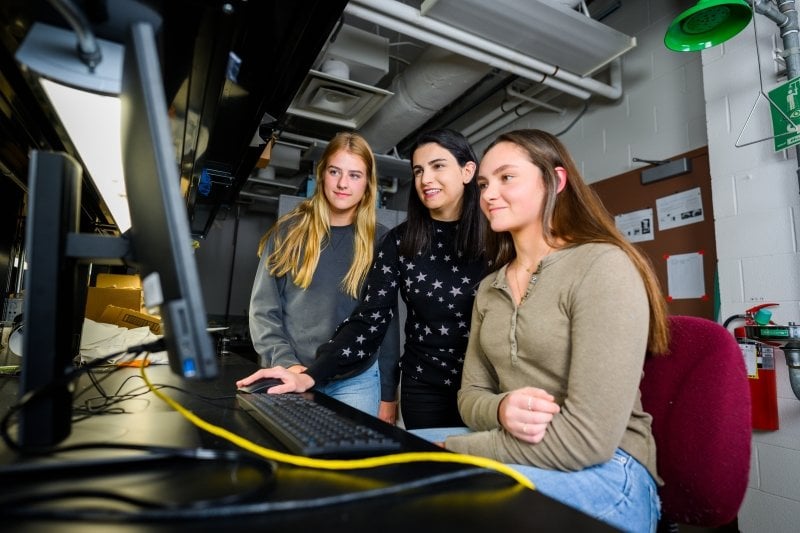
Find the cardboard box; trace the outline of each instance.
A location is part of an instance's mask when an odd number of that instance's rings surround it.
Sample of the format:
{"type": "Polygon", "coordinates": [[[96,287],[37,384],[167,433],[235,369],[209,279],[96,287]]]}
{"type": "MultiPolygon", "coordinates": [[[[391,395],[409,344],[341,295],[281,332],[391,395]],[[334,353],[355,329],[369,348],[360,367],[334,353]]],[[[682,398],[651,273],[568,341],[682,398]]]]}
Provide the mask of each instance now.
{"type": "Polygon", "coordinates": [[[151,332],[157,335],[163,334],[163,329],[160,317],[155,316],[133,310],[110,305],[106,307],[101,316],[99,322],[113,324],[130,329],[146,326],[150,328],[151,332]]]}
{"type": "Polygon", "coordinates": [[[85,312],[85,317],[95,321],[102,321],[101,317],[106,307],[110,305],[139,312],[143,312],[143,293],[141,287],[141,278],[137,275],[130,275],[99,273],[96,279],[96,286],[88,288],[85,312]]]}
{"type": "Polygon", "coordinates": [[[135,289],[141,289],[141,278],[137,275],[127,275],[103,273],[99,273],[97,276],[95,286],[101,288],[135,289]]]}
{"type": "Polygon", "coordinates": [[[136,311],[142,311],[142,289],[123,289],[99,287],[88,287],[85,312],[85,317],[95,321],[101,321],[100,317],[107,306],[111,305],[136,311]]]}

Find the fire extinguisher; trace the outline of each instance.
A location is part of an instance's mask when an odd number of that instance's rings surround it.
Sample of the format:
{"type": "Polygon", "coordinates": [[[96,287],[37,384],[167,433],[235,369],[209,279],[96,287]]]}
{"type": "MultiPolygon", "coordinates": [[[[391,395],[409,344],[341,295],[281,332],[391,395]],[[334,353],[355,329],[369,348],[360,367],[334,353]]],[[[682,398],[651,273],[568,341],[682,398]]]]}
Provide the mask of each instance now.
{"type": "MultiPolygon", "coordinates": [[[[775,344],[748,337],[744,326],[734,328],[734,335],[741,348],[747,364],[751,396],[752,428],[762,430],[779,430],[779,424],[774,348],[775,344]]],[[[774,303],[766,303],[747,309],[744,315],[734,315],[728,318],[724,324],[726,328],[734,319],[743,319],[746,326],[773,324],[771,320],[772,312],[765,308],[778,305],[774,303]]]]}

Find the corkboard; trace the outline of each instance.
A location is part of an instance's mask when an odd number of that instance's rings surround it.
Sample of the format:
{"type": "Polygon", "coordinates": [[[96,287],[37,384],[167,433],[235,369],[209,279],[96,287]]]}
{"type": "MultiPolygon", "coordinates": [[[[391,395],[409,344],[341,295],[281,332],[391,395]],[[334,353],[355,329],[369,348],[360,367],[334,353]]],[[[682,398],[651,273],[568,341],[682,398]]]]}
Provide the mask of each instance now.
{"type": "Polygon", "coordinates": [[[661,282],[664,293],[668,294],[666,257],[673,255],[698,252],[702,254],[706,297],[702,298],[668,300],[668,307],[671,314],[687,315],[715,319],[714,280],[717,262],[710,176],[707,146],[690,152],[670,157],[671,161],[685,156],[691,160],[691,171],[686,174],[665,179],[644,185],[640,184],[642,168],[592,184],[592,188],[597,192],[612,216],[649,208],[653,210],[654,240],[635,243],[650,259],[661,282]],[[655,200],[700,187],[704,221],[662,231],[659,227],[655,200]]]}

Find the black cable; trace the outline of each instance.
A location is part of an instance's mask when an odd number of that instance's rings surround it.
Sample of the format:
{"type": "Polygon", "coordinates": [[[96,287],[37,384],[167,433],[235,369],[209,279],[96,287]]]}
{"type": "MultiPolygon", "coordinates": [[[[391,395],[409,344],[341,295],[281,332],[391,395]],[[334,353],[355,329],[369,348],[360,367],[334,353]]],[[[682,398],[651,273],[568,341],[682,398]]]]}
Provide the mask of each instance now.
{"type": "Polygon", "coordinates": [[[587,111],[589,107],[589,101],[585,100],[583,103],[583,107],[576,117],[563,129],[559,132],[554,135],[557,137],[559,137],[569,131],[587,111]]]}
{"type": "MultiPolygon", "coordinates": [[[[6,513],[11,508],[28,508],[38,516],[42,504],[56,503],[87,498],[131,504],[145,509],[195,509],[210,506],[233,505],[252,500],[256,495],[264,493],[266,489],[274,484],[275,463],[258,457],[233,450],[215,450],[200,448],[175,448],[129,444],[103,443],[85,443],[57,448],[53,453],[62,453],[95,449],[131,450],[147,452],[147,455],[69,461],[17,463],[0,468],[0,482],[6,486],[15,486],[17,492],[7,497],[0,497],[0,516],[17,516],[16,512],[6,513]],[[205,462],[217,465],[221,460],[242,465],[251,466],[262,472],[262,482],[243,492],[233,494],[227,493],[216,498],[194,499],[186,504],[164,501],[155,501],[131,496],[116,491],[76,488],[74,482],[79,479],[102,477],[104,473],[118,475],[125,469],[139,476],[147,466],[154,472],[163,473],[164,469],[176,466],[176,460],[205,462]],[[71,480],[68,489],[47,491],[40,486],[39,478],[52,479],[58,476],[71,480]],[[36,488],[36,494],[24,494],[25,483],[36,488]]],[[[76,515],[88,512],[76,511],[76,515]]],[[[96,512],[107,513],[100,509],[96,512]]]]}
{"type": "MultiPolygon", "coordinates": [[[[141,385],[130,390],[123,394],[122,391],[131,380],[142,380],[141,375],[137,374],[129,376],[120,384],[114,392],[109,394],[99,386],[99,382],[109,378],[111,374],[117,371],[119,367],[114,367],[112,372],[105,374],[101,380],[97,380],[92,370],[87,373],[93,383],[74,395],[75,401],[94,387],[101,395],[84,399],[81,405],[73,406],[73,412],[78,414],[72,417],[73,423],[79,422],[94,416],[114,414],[127,414],[131,411],[121,407],[113,407],[118,404],[145,396],[152,391],[145,385],[141,385]]],[[[156,389],[171,389],[185,394],[219,409],[233,411],[237,409],[233,406],[227,405],[220,405],[216,402],[232,400],[236,395],[212,396],[206,396],[177,386],[165,384],[155,384],[156,389]]],[[[143,401],[150,402],[149,398],[143,401]]]]}
{"type": "Polygon", "coordinates": [[[232,249],[230,253],[230,269],[228,279],[225,313],[225,324],[226,326],[230,325],[230,309],[232,296],[236,262],[238,241],[238,235],[240,226],[241,214],[241,206],[238,204],[234,206],[235,212],[235,216],[233,232],[232,249]]]}
{"type": "Polygon", "coordinates": [[[743,314],[737,314],[729,317],[724,321],[723,326],[727,329],[729,325],[733,320],[740,319],[747,319],[749,315],[743,314]]]}
{"type": "MultiPolygon", "coordinates": [[[[96,450],[101,449],[135,451],[146,452],[148,456],[141,456],[141,459],[163,460],[165,458],[176,458],[206,460],[253,461],[261,463],[266,461],[249,454],[244,454],[236,450],[221,450],[201,448],[184,448],[126,443],[102,442],[89,442],[56,447],[49,449],[50,454],[63,454],[77,451],[96,450]]],[[[46,471],[49,473],[66,470],[84,470],[88,462],[95,466],[104,464],[111,465],[117,465],[130,461],[131,457],[113,457],[107,459],[50,463],[23,462],[6,465],[0,468],[0,480],[11,474],[29,473],[46,471]]]]}
{"type": "MultiPolygon", "coordinates": [[[[26,392],[17,402],[11,406],[0,421],[0,436],[10,450],[27,453],[38,451],[27,447],[23,450],[12,438],[10,434],[10,422],[14,415],[28,404],[52,392],[62,386],[69,383],[90,370],[105,364],[115,357],[128,353],[137,354],[147,352],[163,351],[166,347],[162,338],[155,341],[131,347],[125,350],[106,355],[74,368],[45,385],[26,392]]],[[[51,448],[44,447],[43,451],[51,448]]]]}
{"type": "Polygon", "coordinates": [[[377,489],[370,489],[302,500],[289,500],[273,502],[260,502],[231,505],[208,506],[200,508],[189,506],[167,509],[155,509],[136,513],[119,510],[101,509],[79,511],[72,509],[44,509],[39,506],[32,508],[5,504],[0,507],[0,516],[11,518],[34,518],[41,520],[100,521],[138,522],[201,520],[236,517],[259,514],[282,512],[302,511],[378,498],[416,490],[473,476],[492,472],[482,468],[471,468],[391,485],[377,489]]]}
{"type": "MultiPolygon", "coordinates": [[[[75,490],[57,491],[37,496],[22,495],[0,500],[0,516],[15,518],[33,518],[47,520],[91,520],[148,522],[159,521],[193,520],[312,509],[393,495],[488,472],[480,468],[471,468],[391,485],[384,487],[303,500],[290,500],[278,502],[233,503],[229,501],[244,501],[245,495],[226,496],[212,501],[193,501],[188,504],[163,505],[153,508],[151,502],[112,492],[84,491],[81,496],[139,505],[147,511],[132,512],[116,509],[94,509],[74,510],[74,508],[44,509],[43,504],[75,499],[75,490]]],[[[115,458],[91,461],[92,468],[86,468],[87,461],[60,461],[56,463],[16,463],[0,469],[0,480],[21,476],[26,480],[37,473],[51,478],[55,472],[65,470],[95,473],[98,466],[137,466],[143,462],[156,461],[178,457],[216,460],[233,457],[238,461],[245,461],[244,457],[236,452],[196,449],[179,449],[109,443],[76,445],[23,450],[29,455],[62,453],[93,448],[140,449],[159,456],[140,458],[115,458]]],[[[3,438],[10,449],[21,449],[8,435],[10,420],[13,414],[33,400],[101,365],[119,354],[147,351],[159,351],[164,349],[159,341],[105,356],[67,373],[61,378],[25,394],[0,421],[3,438]]],[[[251,457],[261,465],[274,463],[251,457]]],[[[267,482],[273,479],[271,475],[266,477],[267,482]]]]}
{"type": "MultiPolygon", "coordinates": [[[[95,489],[67,489],[69,490],[46,492],[22,496],[13,497],[9,500],[3,502],[3,506],[19,507],[34,506],[55,501],[65,502],[83,498],[91,498],[97,500],[108,500],[135,505],[144,508],[150,508],[154,509],[163,507],[163,504],[146,500],[142,498],[137,498],[110,491],[95,489]]],[[[0,517],[4,514],[1,510],[0,517]]]]}
{"type": "MultiPolygon", "coordinates": [[[[134,379],[141,379],[140,375],[134,375],[126,378],[117,388],[113,394],[107,394],[102,388],[98,389],[100,396],[91,397],[83,400],[83,407],[74,407],[73,412],[83,413],[81,417],[73,417],[73,422],[81,421],[92,416],[111,414],[124,414],[129,412],[124,408],[120,407],[114,408],[113,406],[119,403],[147,395],[150,391],[149,387],[143,386],[136,387],[122,395],[122,391],[129,382],[134,379]],[[137,389],[142,389],[137,392],[137,389]]],[[[89,391],[89,386],[74,397],[76,399],[89,391]]],[[[87,375],[92,379],[94,374],[90,371],[87,375]]],[[[145,402],[149,403],[149,398],[145,402]]],[[[160,389],[164,386],[158,386],[160,389]]]]}

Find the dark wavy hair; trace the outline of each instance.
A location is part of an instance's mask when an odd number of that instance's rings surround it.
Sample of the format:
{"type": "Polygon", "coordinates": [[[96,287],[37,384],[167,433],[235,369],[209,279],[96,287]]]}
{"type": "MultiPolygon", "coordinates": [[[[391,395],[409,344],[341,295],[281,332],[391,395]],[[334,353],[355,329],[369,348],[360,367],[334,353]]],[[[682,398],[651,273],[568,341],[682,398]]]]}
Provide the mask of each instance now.
{"type": "MultiPolygon", "coordinates": [[[[464,194],[457,232],[453,245],[454,251],[459,252],[465,260],[475,260],[484,256],[484,236],[486,232],[486,224],[479,206],[480,192],[475,177],[464,185],[464,194]]],[[[408,201],[406,232],[400,246],[400,252],[406,256],[413,256],[430,248],[433,231],[433,219],[415,191],[410,191],[408,201]]],[[[473,149],[465,137],[458,132],[448,129],[437,129],[422,133],[416,140],[411,149],[411,160],[416,150],[426,144],[435,143],[449,151],[461,167],[471,161],[478,165],[478,159],[473,149]]]]}

